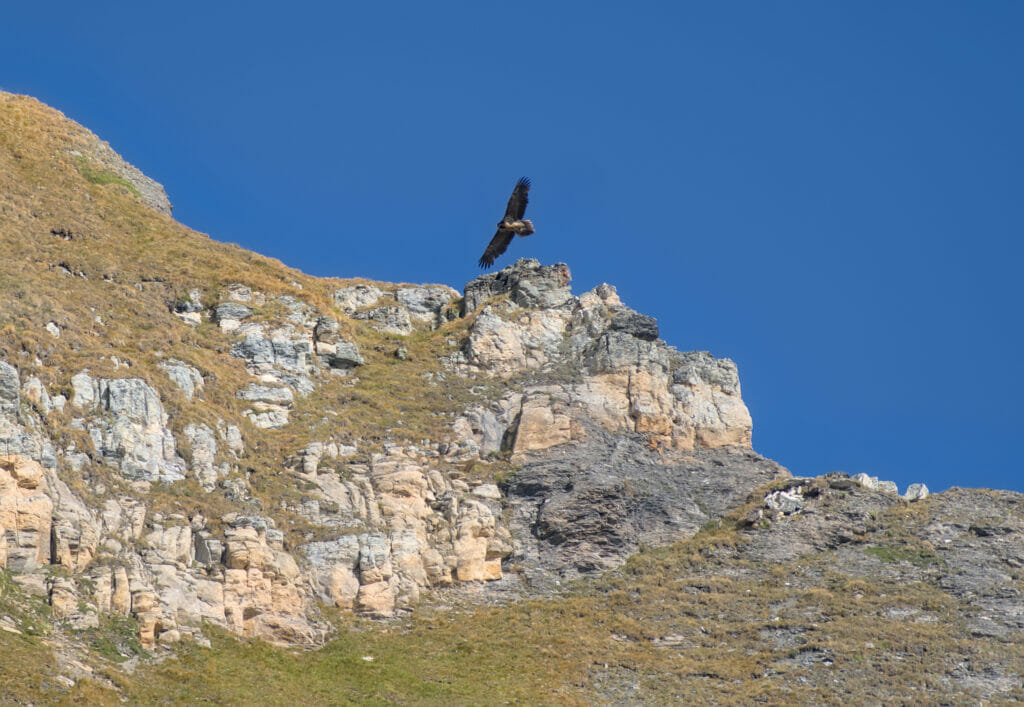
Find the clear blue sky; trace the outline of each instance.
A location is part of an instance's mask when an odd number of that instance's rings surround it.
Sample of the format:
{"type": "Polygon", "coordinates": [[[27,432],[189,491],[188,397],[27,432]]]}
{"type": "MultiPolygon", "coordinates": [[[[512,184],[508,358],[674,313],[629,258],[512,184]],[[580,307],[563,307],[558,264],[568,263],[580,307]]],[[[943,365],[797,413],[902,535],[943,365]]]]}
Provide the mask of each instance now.
{"type": "Polygon", "coordinates": [[[517,176],[528,175],[534,183],[529,211],[538,233],[512,244],[499,267],[522,255],[571,265],[578,293],[604,281],[615,284],[626,303],[659,319],[663,338],[680,349],[705,349],[737,361],[759,451],[805,476],[840,469],[940,489],[955,485],[1024,489],[1020,448],[1024,386],[1021,278],[1024,221],[1024,2],[812,2],[434,2],[347,3],[329,2],[22,2],[4,8],[0,31],[0,88],[36,96],[92,129],[143,171],[166,185],[180,222],[318,275],[451,284],[459,288],[478,273],[476,264],[517,176]]]}

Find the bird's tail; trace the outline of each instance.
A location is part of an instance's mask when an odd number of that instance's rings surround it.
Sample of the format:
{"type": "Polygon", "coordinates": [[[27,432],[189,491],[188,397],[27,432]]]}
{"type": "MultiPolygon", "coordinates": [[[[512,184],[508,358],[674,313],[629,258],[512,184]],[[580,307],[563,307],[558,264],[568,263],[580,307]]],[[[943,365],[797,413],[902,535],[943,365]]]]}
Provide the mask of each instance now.
{"type": "Polygon", "coordinates": [[[511,228],[518,236],[523,237],[531,235],[535,232],[534,227],[531,221],[527,219],[522,219],[511,224],[511,228]]]}

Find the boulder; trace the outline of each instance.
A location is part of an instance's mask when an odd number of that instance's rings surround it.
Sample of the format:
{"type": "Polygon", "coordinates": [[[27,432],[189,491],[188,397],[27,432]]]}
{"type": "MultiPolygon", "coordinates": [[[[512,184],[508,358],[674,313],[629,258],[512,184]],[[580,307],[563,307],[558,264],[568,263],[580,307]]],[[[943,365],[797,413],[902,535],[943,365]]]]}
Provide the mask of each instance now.
{"type": "Polygon", "coordinates": [[[356,312],[352,316],[357,319],[368,321],[374,329],[387,334],[406,335],[412,332],[413,328],[408,309],[401,306],[385,306],[356,312]]]}
{"type": "Polygon", "coordinates": [[[376,304],[383,295],[382,291],[374,286],[366,285],[357,285],[336,290],[333,295],[335,304],[346,314],[351,315],[359,309],[376,304]]]}
{"type": "Polygon", "coordinates": [[[458,298],[458,293],[451,288],[442,286],[426,286],[422,287],[408,287],[398,289],[395,294],[398,303],[404,307],[412,318],[425,323],[439,321],[441,312],[450,301],[458,298]]]}
{"type": "Polygon", "coordinates": [[[571,306],[573,299],[569,285],[572,278],[567,265],[561,263],[550,266],[543,266],[535,259],[523,258],[497,272],[483,275],[467,283],[462,306],[463,316],[475,311],[489,298],[504,294],[508,295],[510,301],[521,307],[550,309],[571,306]]]}

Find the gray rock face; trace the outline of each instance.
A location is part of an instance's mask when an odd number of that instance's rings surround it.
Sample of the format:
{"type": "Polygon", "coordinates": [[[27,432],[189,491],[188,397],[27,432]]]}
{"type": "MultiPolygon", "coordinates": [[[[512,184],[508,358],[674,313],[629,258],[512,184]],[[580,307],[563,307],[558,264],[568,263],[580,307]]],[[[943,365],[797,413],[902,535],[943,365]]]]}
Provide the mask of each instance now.
{"type": "Polygon", "coordinates": [[[170,379],[180,388],[187,399],[192,400],[196,392],[202,390],[205,381],[198,369],[175,359],[170,359],[159,364],[160,368],[165,371],[170,379]]]}
{"type": "Polygon", "coordinates": [[[342,288],[334,292],[334,300],[336,305],[346,313],[350,315],[360,308],[367,307],[377,303],[379,299],[383,296],[383,292],[377,287],[366,285],[357,285],[350,287],[342,288]]]}
{"type": "Polygon", "coordinates": [[[244,320],[252,315],[252,310],[248,307],[235,301],[231,301],[218,304],[214,311],[216,320],[218,321],[231,320],[244,320]]]}
{"type": "Polygon", "coordinates": [[[20,401],[20,381],[17,369],[10,365],[4,362],[0,362],[0,412],[5,413],[11,413],[17,411],[20,401]]]}
{"type": "Polygon", "coordinates": [[[185,467],[184,460],[176,454],[175,440],[167,425],[168,418],[157,392],[142,379],[93,379],[85,373],[74,376],[72,382],[75,392],[75,406],[86,411],[92,411],[98,407],[103,415],[91,417],[87,424],[90,437],[96,450],[108,464],[119,468],[126,477],[139,480],[172,482],[184,478],[185,467]]]}
{"type": "Polygon", "coordinates": [[[243,338],[232,346],[230,355],[243,359],[250,374],[257,376],[263,381],[274,381],[289,386],[299,393],[304,395],[313,391],[315,387],[312,377],[315,373],[313,361],[313,343],[309,332],[289,324],[273,331],[269,335],[260,327],[252,327],[245,331],[243,338]]]}
{"type": "Polygon", "coordinates": [[[332,368],[346,369],[364,365],[365,361],[354,344],[344,341],[340,341],[335,344],[335,349],[334,353],[328,356],[329,363],[332,368]]]}
{"type": "Polygon", "coordinates": [[[724,392],[731,395],[739,395],[740,391],[739,375],[735,363],[726,358],[715,358],[707,351],[679,352],[672,350],[669,361],[673,383],[693,386],[703,383],[720,388],[724,392]]]}
{"type": "Polygon", "coordinates": [[[667,371],[670,362],[668,350],[649,341],[637,338],[625,332],[619,331],[610,331],[602,336],[585,350],[583,363],[591,374],[611,373],[631,368],[654,369],[661,373],[667,371]]]}
{"type": "Polygon", "coordinates": [[[614,312],[608,326],[610,331],[620,331],[642,340],[653,341],[658,338],[659,331],[656,320],[652,317],[646,316],[626,307],[622,307],[614,312]]]}
{"type": "Polygon", "coordinates": [[[178,297],[170,307],[176,316],[189,326],[196,326],[200,324],[203,318],[202,314],[205,308],[202,302],[202,293],[197,289],[193,289],[185,296],[178,297]]]}
{"type": "Polygon", "coordinates": [[[522,409],[522,395],[518,393],[510,393],[500,400],[490,402],[487,406],[478,405],[467,410],[464,417],[456,421],[455,426],[457,436],[475,441],[478,446],[480,454],[484,456],[504,450],[511,449],[513,440],[510,431],[522,409]]]}
{"type": "Polygon", "coordinates": [[[353,534],[332,540],[309,543],[300,547],[311,568],[311,579],[318,598],[329,605],[351,605],[359,589],[359,583],[356,574],[360,558],[359,538],[353,534]]]}
{"type": "Polygon", "coordinates": [[[135,480],[173,482],[184,478],[184,461],[175,451],[174,437],[167,425],[167,414],[160,400],[160,394],[143,380],[132,378],[94,379],[84,371],[72,377],[72,386],[75,391],[74,406],[83,412],[92,413],[86,424],[93,446],[104,462],[119,468],[124,475],[135,480]]]}
{"type": "Polygon", "coordinates": [[[99,397],[99,383],[84,371],[71,377],[71,383],[73,391],[72,405],[81,410],[89,409],[93,407],[97,404],[99,397]]]}
{"type": "Polygon", "coordinates": [[[253,383],[236,394],[238,398],[253,403],[253,409],[245,411],[246,415],[255,426],[265,429],[275,429],[285,426],[288,421],[288,414],[293,404],[294,396],[290,388],[282,386],[270,386],[253,383]]]}
{"type": "Polygon", "coordinates": [[[315,343],[321,343],[332,344],[338,339],[339,327],[338,321],[331,317],[325,316],[319,316],[314,326],[313,335],[315,343]]]}
{"type": "Polygon", "coordinates": [[[223,421],[219,421],[217,427],[219,436],[225,443],[232,455],[237,456],[244,451],[244,440],[238,427],[233,425],[225,425],[223,421]]]}
{"type": "Polygon", "coordinates": [[[273,367],[275,362],[274,347],[270,339],[261,332],[250,332],[245,335],[244,339],[233,344],[230,355],[243,359],[250,370],[261,371],[273,367]]]}
{"type": "Polygon", "coordinates": [[[17,416],[13,411],[9,413],[0,412],[0,454],[16,454],[35,460],[48,469],[54,468],[57,463],[57,453],[51,440],[35,425],[26,426],[18,422],[17,416]]]}
{"type": "Polygon", "coordinates": [[[691,454],[673,456],[670,462],[643,445],[640,437],[618,436],[591,429],[586,441],[530,457],[505,486],[515,549],[513,560],[525,566],[532,581],[549,581],[552,573],[569,577],[618,565],[641,544],[660,545],[689,537],[709,520],[740,502],[754,489],[774,479],[789,475],[782,467],[750,451],[733,448],[695,451],[691,454]]]}
{"type": "Polygon", "coordinates": [[[45,386],[38,377],[32,376],[25,381],[22,387],[22,394],[25,399],[39,406],[40,410],[45,414],[51,413],[55,406],[45,386]]]}
{"type": "Polygon", "coordinates": [[[524,258],[497,272],[481,276],[466,284],[462,310],[463,316],[474,311],[491,297],[507,293],[511,301],[521,307],[534,308],[556,308],[569,305],[573,299],[569,285],[571,277],[567,264],[561,263],[550,266],[542,266],[537,260],[524,258]]]}
{"type": "Polygon", "coordinates": [[[799,489],[795,490],[787,489],[774,492],[768,495],[765,499],[765,506],[769,511],[785,515],[794,513],[802,509],[804,505],[804,498],[799,489]]]}
{"type": "Polygon", "coordinates": [[[855,482],[868,489],[882,491],[889,494],[898,495],[898,487],[894,482],[886,480],[880,480],[875,476],[870,476],[865,473],[859,473],[852,478],[855,482]]]}
{"type": "Polygon", "coordinates": [[[399,306],[384,306],[368,310],[356,312],[352,317],[362,320],[369,321],[374,328],[383,333],[401,335],[406,335],[412,332],[413,327],[408,310],[399,306]]]}
{"type": "Polygon", "coordinates": [[[192,290],[187,295],[176,300],[173,307],[174,311],[179,314],[186,313],[198,313],[203,311],[205,307],[202,302],[201,293],[197,290],[192,290]]]}
{"type": "Polygon", "coordinates": [[[205,491],[212,491],[216,486],[218,474],[215,464],[217,449],[216,437],[214,431],[204,424],[190,424],[185,428],[184,432],[191,448],[191,471],[205,491]]]}
{"type": "Polygon", "coordinates": [[[286,387],[280,387],[255,384],[251,384],[237,394],[240,399],[255,402],[260,402],[277,405],[285,405],[289,406],[293,403],[294,397],[290,389],[286,387]]]}
{"type": "Polygon", "coordinates": [[[422,322],[432,322],[438,320],[442,309],[452,300],[458,298],[458,293],[450,288],[441,286],[434,286],[430,287],[422,287],[402,288],[396,291],[396,300],[409,312],[410,316],[422,322]]]}
{"type": "Polygon", "coordinates": [[[380,533],[370,533],[363,536],[359,551],[359,561],[358,565],[360,574],[363,579],[363,584],[370,584],[389,579],[393,573],[391,560],[390,545],[386,536],[380,533]]]}

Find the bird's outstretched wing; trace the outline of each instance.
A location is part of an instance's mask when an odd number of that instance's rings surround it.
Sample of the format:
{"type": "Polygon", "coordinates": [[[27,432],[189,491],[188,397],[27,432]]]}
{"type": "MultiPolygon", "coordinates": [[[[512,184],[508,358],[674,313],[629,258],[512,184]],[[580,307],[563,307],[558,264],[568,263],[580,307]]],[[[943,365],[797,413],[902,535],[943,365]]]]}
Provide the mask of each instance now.
{"type": "Polygon", "coordinates": [[[480,267],[485,268],[491,267],[497,257],[504,253],[509,244],[515,236],[514,230],[501,226],[496,232],[479,261],[480,267]]]}
{"type": "Polygon", "coordinates": [[[528,193],[531,183],[528,178],[522,177],[517,182],[508,203],[505,215],[506,220],[520,221],[524,215],[528,201],[528,193]]]}

